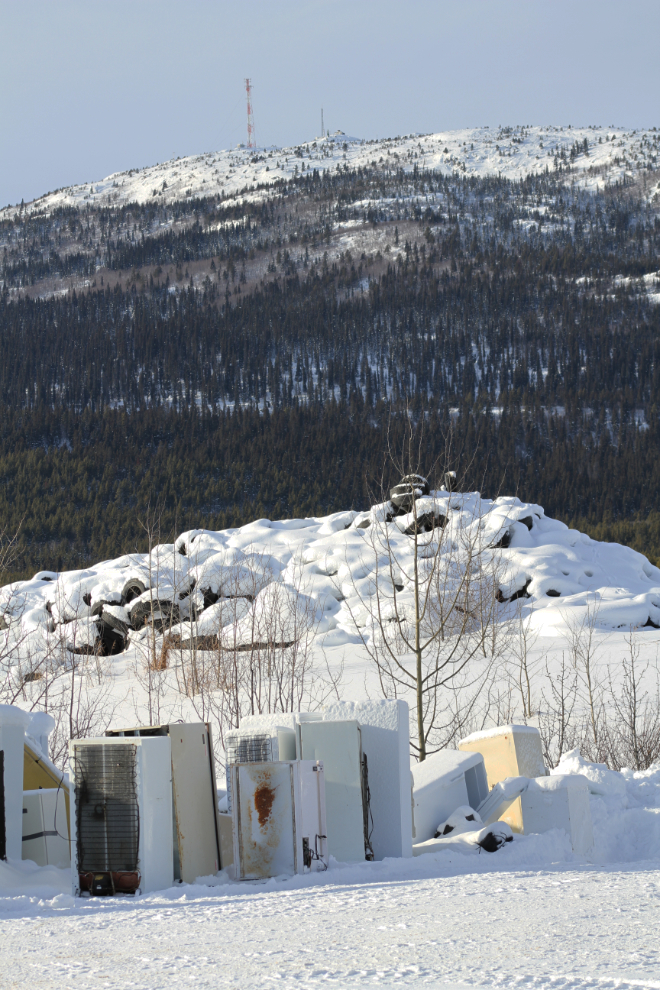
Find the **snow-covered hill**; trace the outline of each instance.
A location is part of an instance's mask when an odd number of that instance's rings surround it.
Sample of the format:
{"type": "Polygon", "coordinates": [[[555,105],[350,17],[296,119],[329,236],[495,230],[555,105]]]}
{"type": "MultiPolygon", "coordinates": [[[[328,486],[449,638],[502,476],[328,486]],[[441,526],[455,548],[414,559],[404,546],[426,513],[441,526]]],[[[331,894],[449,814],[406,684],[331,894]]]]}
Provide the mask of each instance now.
{"type": "MultiPolygon", "coordinates": [[[[55,633],[73,654],[91,653],[104,635],[106,646],[144,643],[152,620],[158,631],[166,629],[182,644],[209,649],[248,649],[256,643],[282,644],[307,636],[325,647],[350,647],[373,635],[372,624],[377,592],[382,596],[380,608],[391,608],[396,588],[398,616],[413,614],[411,515],[401,515],[384,524],[389,502],[363,513],[347,511],[325,517],[281,521],[257,520],[240,528],[218,532],[194,530],[182,534],[173,544],[157,545],[150,554],[129,554],[82,571],[38,573],[33,579],[0,589],[0,618],[5,636],[22,642],[15,659],[21,663],[21,653],[34,657],[55,633]],[[392,573],[383,558],[383,532],[397,561],[392,573]]],[[[510,614],[510,600],[522,604],[538,633],[559,635],[588,606],[597,610],[596,626],[610,630],[660,626],[660,571],[642,555],[625,546],[598,542],[546,516],[540,506],[513,498],[483,499],[478,495],[436,491],[418,501],[418,516],[432,513],[447,520],[441,551],[448,570],[461,565],[455,546],[477,538],[496,577],[503,622],[510,614]]],[[[422,556],[428,557],[438,546],[431,533],[422,535],[422,556]]]]}
{"type": "MultiPolygon", "coordinates": [[[[437,170],[444,174],[460,173],[469,176],[501,175],[512,180],[560,166],[572,168],[568,178],[590,189],[659,168],[660,134],[657,128],[627,131],[621,128],[585,127],[525,126],[495,128],[483,127],[419,135],[411,135],[365,141],[339,133],[286,148],[233,149],[172,160],[152,166],[109,175],[105,179],[64,187],[25,205],[26,212],[47,212],[62,206],[110,205],[154,200],[160,203],[193,197],[249,195],[257,198],[265,194],[257,190],[308,172],[372,167],[410,172],[414,170],[437,170]]],[[[15,216],[20,207],[14,206],[0,210],[0,219],[15,216]]],[[[658,197],[658,185],[651,186],[650,197],[658,197]]]]}

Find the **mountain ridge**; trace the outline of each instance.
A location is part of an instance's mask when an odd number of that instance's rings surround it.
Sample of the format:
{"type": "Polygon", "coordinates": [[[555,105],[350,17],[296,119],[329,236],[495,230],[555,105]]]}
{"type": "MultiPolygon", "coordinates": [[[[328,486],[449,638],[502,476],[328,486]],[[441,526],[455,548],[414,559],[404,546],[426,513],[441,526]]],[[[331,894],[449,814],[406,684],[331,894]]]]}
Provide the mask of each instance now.
{"type": "MultiPolygon", "coordinates": [[[[25,213],[41,213],[61,207],[116,206],[155,199],[162,204],[184,199],[221,195],[224,200],[242,196],[259,201],[271,186],[303,174],[304,169],[323,173],[334,168],[395,167],[412,173],[413,169],[478,176],[497,175],[513,180],[559,168],[571,169],[572,179],[593,190],[658,167],[660,148],[660,132],[655,128],[630,130],[596,126],[580,127],[548,126],[485,127],[366,140],[344,135],[342,131],[288,147],[247,148],[243,146],[171,160],[151,166],[111,173],[103,179],[70,185],[45,194],[26,204],[10,205],[0,209],[0,221],[25,213]]],[[[658,185],[649,194],[658,195],[658,185]]]]}

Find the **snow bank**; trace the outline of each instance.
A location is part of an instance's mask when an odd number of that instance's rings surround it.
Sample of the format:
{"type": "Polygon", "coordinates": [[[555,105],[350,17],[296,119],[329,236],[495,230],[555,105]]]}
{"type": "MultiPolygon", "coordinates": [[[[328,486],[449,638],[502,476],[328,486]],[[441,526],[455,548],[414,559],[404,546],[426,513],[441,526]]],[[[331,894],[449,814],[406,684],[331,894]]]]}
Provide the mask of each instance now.
{"type": "MultiPolygon", "coordinates": [[[[256,642],[283,643],[311,637],[327,648],[351,644],[373,637],[374,596],[380,593],[382,615],[395,619],[394,594],[399,616],[413,616],[411,538],[400,524],[406,517],[392,518],[388,502],[365,513],[343,512],[324,517],[277,521],[261,520],[224,532],[192,531],[182,534],[174,543],[156,546],[150,554],[129,554],[83,570],[59,573],[41,572],[32,579],[0,588],[1,633],[17,664],[30,654],[32,661],[57,641],[69,653],[118,650],[143,636],[145,627],[153,623],[158,634],[172,632],[184,641],[196,637],[221,638],[226,647],[247,647],[256,642]],[[393,567],[382,546],[385,534],[398,560],[393,567]]],[[[618,544],[600,543],[546,516],[542,507],[513,498],[483,499],[479,494],[436,491],[423,498],[433,514],[447,519],[443,540],[454,559],[462,541],[480,539],[484,560],[498,580],[501,622],[506,623],[520,607],[532,630],[548,636],[561,635],[587,620],[601,630],[660,627],[660,571],[641,554],[618,544]]],[[[437,551],[434,533],[423,533],[420,552],[423,558],[437,551]]]]}

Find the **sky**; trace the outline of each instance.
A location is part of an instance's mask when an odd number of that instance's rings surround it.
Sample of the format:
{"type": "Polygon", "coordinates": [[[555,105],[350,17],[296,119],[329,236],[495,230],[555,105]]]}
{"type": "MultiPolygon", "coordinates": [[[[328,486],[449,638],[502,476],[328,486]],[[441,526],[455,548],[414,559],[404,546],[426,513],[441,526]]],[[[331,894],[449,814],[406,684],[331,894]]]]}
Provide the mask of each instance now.
{"type": "Polygon", "coordinates": [[[100,179],[114,172],[232,146],[246,139],[245,76],[251,77],[257,145],[288,145],[320,135],[322,107],[326,128],[366,138],[484,125],[525,124],[596,124],[629,128],[659,126],[660,58],[660,0],[303,0],[0,0],[0,206],[29,200],[64,185],[100,179]]]}

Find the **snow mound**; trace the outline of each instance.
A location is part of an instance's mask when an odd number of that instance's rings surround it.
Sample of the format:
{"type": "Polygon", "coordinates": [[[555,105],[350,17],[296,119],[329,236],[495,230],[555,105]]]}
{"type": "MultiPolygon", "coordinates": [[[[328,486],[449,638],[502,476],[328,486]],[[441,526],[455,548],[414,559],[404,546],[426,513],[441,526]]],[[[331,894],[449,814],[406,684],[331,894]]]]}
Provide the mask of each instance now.
{"type": "MultiPolygon", "coordinates": [[[[16,644],[16,662],[29,653],[33,658],[56,638],[68,652],[118,652],[152,626],[157,634],[179,636],[182,641],[221,642],[229,648],[244,648],[256,643],[287,645],[304,637],[332,647],[356,643],[373,635],[374,596],[381,595],[381,608],[394,619],[393,600],[397,594],[398,615],[412,612],[411,578],[413,541],[408,516],[391,517],[387,502],[365,513],[343,512],[324,517],[276,521],[262,519],[225,532],[192,531],[181,534],[174,544],[157,545],[149,554],[129,554],[80,571],[41,572],[32,579],[0,587],[0,613],[6,645],[16,644]],[[385,533],[398,559],[394,569],[374,536],[375,531],[385,533]]],[[[589,615],[601,630],[660,627],[660,571],[641,554],[623,546],[598,542],[546,516],[542,507],[513,498],[483,499],[479,494],[436,491],[420,500],[425,515],[444,520],[443,541],[454,556],[446,566],[456,566],[455,547],[477,533],[486,565],[492,567],[503,624],[519,608],[541,635],[562,634],[589,615]]],[[[421,558],[437,551],[437,530],[419,534],[421,558]]]]}

